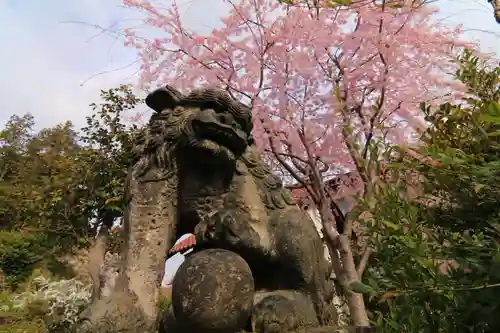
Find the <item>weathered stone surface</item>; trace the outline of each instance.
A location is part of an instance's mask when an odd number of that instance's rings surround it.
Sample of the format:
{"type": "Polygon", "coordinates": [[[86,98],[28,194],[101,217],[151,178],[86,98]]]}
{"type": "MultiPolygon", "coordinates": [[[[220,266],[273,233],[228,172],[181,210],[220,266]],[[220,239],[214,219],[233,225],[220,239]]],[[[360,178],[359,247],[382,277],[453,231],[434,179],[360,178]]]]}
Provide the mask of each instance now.
{"type": "Polygon", "coordinates": [[[303,293],[295,291],[284,291],[282,290],[269,293],[263,292],[256,294],[252,318],[252,331],[257,333],[264,332],[285,332],[292,331],[298,328],[317,327],[319,324],[315,309],[310,299],[303,293]]]}
{"type": "MultiPolygon", "coordinates": [[[[141,332],[152,331],[157,313],[155,307],[163,257],[167,249],[184,233],[194,232],[197,238],[197,250],[221,248],[236,253],[249,265],[257,293],[252,314],[253,325],[259,333],[274,333],[307,326],[327,325],[335,314],[330,305],[333,295],[333,287],[329,280],[331,266],[324,257],[322,242],[309,216],[299,209],[278,178],[274,176],[260,159],[252,137],[252,109],[232,99],[224,90],[208,88],[195,90],[186,96],[169,86],[150,93],[145,103],[155,111],[143,133],[137,140],[136,153],[127,184],[127,192],[130,202],[125,213],[125,230],[127,240],[123,249],[123,264],[114,290],[109,297],[112,301],[120,293],[127,296],[135,311],[142,314],[144,324],[141,332]]],[[[169,327],[186,325],[190,317],[185,314],[180,317],[172,314],[162,322],[167,322],[169,327]]],[[[231,270],[223,270],[208,279],[229,285],[231,270]]],[[[220,309],[210,314],[212,323],[223,322],[224,307],[220,309]]],[[[173,291],[180,299],[193,292],[188,287],[177,291],[173,291]]],[[[192,305],[205,309],[210,306],[209,302],[192,305]]],[[[123,327],[122,323],[115,323],[115,327],[123,327]]],[[[138,333],[132,329],[124,332],[138,333]]],[[[239,312],[246,311],[243,305],[239,312]]],[[[99,310],[103,316],[106,311],[99,310]]]]}
{"type": "Polygon", "coordinates": [[[134,305],[133,299],[130,295],[120,292],[115,292],[112,297],[105,298],[97,300],[92,306],[84,312],[80,325],[76,328],[78,333],[95,333],[93,332],[104,333],[131,332],[152,332],[150,329],[151,325],[143,314],[140,308],[134,305]]]}
{"type": "Polygon", "coordinates": [[[172,303],[175,317],[182,325],[182,330],[186,332],[208,332],[233,333],[245,326],[250,318],[253,301],[254,289],[254,282],[250,268],[243,258],[233,252],[220,249],[208,249],[190,255],[180,268],[175,277],[173,284],[172,303]]]}
{"type": "Polygon", "coordinates": [[[146,101],[157,113],[152,118],[149,134],[145,139],[136,168],[136,177],[155,168],[175,169],[178,181],[177,198],[177,236],[194,230],[199,248],[223,248],[240,254],[251,268],[257,290],[265,290],[269,295],[254,305],[257,310],[251,317],[259,324],[259,332],[264,333],[296,328],[303,324],[325,323],[329,322],[329,303],[333,295],[332,286],[328,280],[331,268],[323,256],[322,242],[309,217],[296,206],[289,193],[261,161],[253,145],[251,112],[249,108],[233,100],[223,91],[211,88],[196,90],[185,97],[170,86],[153,92],[146,101]],[[289,311],[295,312],[299,309],[314,309],[316,319],[290,321],[289,311]],[[287,291],[294,291],[294,297],[286,299],[279,298],[287,291]]]}

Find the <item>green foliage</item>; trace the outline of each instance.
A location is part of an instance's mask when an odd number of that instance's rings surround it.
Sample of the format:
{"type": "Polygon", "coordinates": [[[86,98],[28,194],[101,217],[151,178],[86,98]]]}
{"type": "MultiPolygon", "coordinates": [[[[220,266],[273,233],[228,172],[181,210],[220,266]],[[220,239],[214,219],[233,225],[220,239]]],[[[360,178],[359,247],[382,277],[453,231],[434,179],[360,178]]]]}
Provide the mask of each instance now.
{"type": "MultiPolygon", "coordinates": [[[[386,332],[491,332],[483,327],[480,318],[490,318],[485,314],[499,306],[496,288],[499,281],[500,266],[490,258],[500,255],[500,249],[495,240],[486,236],[479,230],[470,230],[461,234],[437,225],[429,218],[431,214],[427,207],[407,201],[396,188],[388,188],[383,192],[384,204],[378,206],[372,211],[374,215],[374,224],[370,230],[374,236],[372,245],[377,251],[365,276],[365,282],[377,291],[371,294],[369,307],[372,311],[372,319],[386,332]]],[[[490,320],[489,327],[499,327],[490,320]]]]}
{"type": "Polygon", "coordinates": [[[123,197],[125,180],[132,151],[132,139],[137,129],[135,124],[125,126],[123,115],[141,102],[127,85],[101,92],[102,101],[91,105],[95,113],[86,120],[88,125],[79,132],[74,130],[72,124],[68,122],[38,131],[34,130],[35,121],[31,115],[12,116],[0,132],[0,229],[0,265],[10,286],[14,287],[29,275],[34,267],[42,264],[46,266],[56,263],[59,256],[71,253],[75,248],[89,246],[88,236],[95,236],[97,226],[104,224],[110,226],[122,215],[124,204],[123,197]]]}
{"type": "Polygon", "coordinates": [[[90,299],[90,293],[89,286],[85,286],[79,281],[72,279],[68,280],[52,281],[47,279],[42,275],[37,273],[32,278],[27,286],[25,291],[14,294],[0,294],[0,318],[3,318],[3,322],[0,322],[0,332],[24,332],[33,333],[38,332],[63,333],[70,332],[73,326],[76,322],[81,311],[87,306],[90,299]]]}
{"type": "Polygon", "coordinates": [[[435,195],[444,189],[447,193],[447,205],[439,205],[430,215],[439,216],[440,220],[435,222],[461,232],[473,227],[494,236],[498,234],[498,199],[500,192],[500,184],[497,180],[499,168],[500,138],[498,134],[500,130],[500,67],[489,68],[467,50],[460,59],[461,67],[457,74],[457,78],[467,84],[469,96],[465,105],[442,104],[438,111],[425,107],[427,117],[433,124],[422,139],[428,144],[423,153],[441,162],[441,167],[436,169],[425,166],[419,167],[419,171],[425,174],[428,180],[426,191],[435,195]]]}
{"type": "Polygon", "coordinates": [[[33,317],[27,316],[27,313],[23,310],[15,308],[11,295],[6,293],[0,293],[0,332],[11,333],[44,333],[48,332],[42,320],[38,318],[33,319],[33,317]]]}
{"type": "Polygon", "coordinates": [[[361,283],[363,282],[357,281],[353,281],[347,285],[346,288],[356,293],[367,294],[371,294],[375,293],[375,290],[372,286],[361,283]]]}
{"type": "Polygon", "coordinates": [[[383,185],[379,189],[381,204],[371,210],[372,217],[369,221],[372,246],[376,251],[365,274],[365,282],[375,290],[368,299],[372,318],[384,332],[500,332],[500,317],[490,315],[500,310],[500,195],[500,167],[498,134],[500,121],[499,94],[500,69],[488,67],[467,51],[459,60],[461,67],[456,77],[467,85],[470,98],[460,105],[444,104],[437,109],[423,104],[422,109],[432,124],[421,140],[426,144],[419,152],[436,162],[430,165],[419,160],[406,159],[401,163],[395,163],[389,168],[393,174],[416,173],[421,176],[422,194],[410,202],[402,195],[408,186],[406,182],[390,185],[383,185]]]}
{"type": "Polygon", "coordinates": [[[163,295],[160,295],[157,302],[157,305],[159,312],[164,313],[166,313],[168,310],[171,304],[171,298],[167,296],[163,295]]]}
{"type": "Polygon", "coordinates": [[[84,234],[89,212],[80,199],[87,194],[85,190],[85,166],[80,163],[78,156],[84,148],[78,145],[78,138],[69,122],[35,133],[31,126],[24,126],[25,119],[33,119],[28,115],[23,118],[13,116],[7,124],[6,128],[0,132],[0,136],[6,138],[2,143],[0,154],[0,163],[3,167],[4,177],[0,179],[0,206],[2,210],[0,217],[0,224],[4,229],[33,232],[42,232],[47,235],[47,241],[60,248],[69,248],[77,242],[84,234]],[[10,140],[18,135],[23,140],[10,140]]]}
{"type": "Polygon", "coordinates": [[[46,250],[44,245],[45,241],[43,235],[17,232],[0,231],[0,270],[3,272],[5,281],[9,286],[15,288],[21,282],[28,278],[31,274],[36,264],[40,262],[46,253],[46,250]]]}
{"type": "Polygon", "coordinates": [[[81,139],[89,149],[89,154],[85,156],[86,164],[90,166],[89,172],[92,178],[91,184],[92,198],[88,203],[96,214],[97,223],[93,227],[104,224],[110,229],[115,219],[122,216],[124,207],[124,184],[132,154],[133,139],[138,129],[136,123],[128,126],[123,123],[123,113],[133,109],[141,102],[132,92],[130,86],[123,85],[117,88],[101,91],[102,103],[94,103],[90,105],[94,112],[93,116],[87,117],[87,126],[82,129],[81,139]]]}

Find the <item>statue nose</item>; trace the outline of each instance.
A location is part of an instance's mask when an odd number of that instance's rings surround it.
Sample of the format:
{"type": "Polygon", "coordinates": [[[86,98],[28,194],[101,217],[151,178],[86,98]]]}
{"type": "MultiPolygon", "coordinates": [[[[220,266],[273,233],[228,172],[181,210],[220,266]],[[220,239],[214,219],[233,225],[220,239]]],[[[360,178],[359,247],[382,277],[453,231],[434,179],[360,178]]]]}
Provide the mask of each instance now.
{"type": "Polygon", "coordinates": [[[206,109],[201,112],[197,113],[196,117],[196,120],[207,123],[211,123],[215,121],[216,121],[220,124],[228,126],[233,126],[234,122],[235,124],[235,119],[231,114],[227,113],[216,113],[216,111],[212,109],[206,109]]]}
{"type": "Polygon", "coordinates": [[[222,114],[217,114],[217,120],[221,123],[225,125],[232,126],[235,120],[234,118],[231,114],[227,114],[226,113],[222,114]]]}

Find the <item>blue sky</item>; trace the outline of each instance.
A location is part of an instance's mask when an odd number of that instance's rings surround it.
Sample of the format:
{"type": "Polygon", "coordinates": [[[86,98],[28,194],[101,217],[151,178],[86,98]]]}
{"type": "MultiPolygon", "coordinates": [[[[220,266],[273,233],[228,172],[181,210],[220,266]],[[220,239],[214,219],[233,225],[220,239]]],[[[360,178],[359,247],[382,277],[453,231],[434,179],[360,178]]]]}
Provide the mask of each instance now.
{"type": "MultiPolygon", "coordinates": [[[[4,123],[13,114],[23,114],[29,111],[35,116],[38,128],[48,126],[70,119],[78,129],[84,124],[85,117],[91,113],[88,104],[99,99],[99,90],[115,87],[122,83],[134,83],[137,68],[134,50],[125,48],[121,42],[108,35],[99,33],[95,26],[108,27],[113,25],[117,28],[136,23],[139,14],[121,6],[121,0],[46,0],[42,1],[12,0],[0,0],[0,39],[1,43],[0,82],[0,123],[4,123]]],[[[486,50],[500,52],[500,27],[493,18],[491,6],[484,0],[438,0],[442,12],[439,16],[445,24],[454,25],[461,23],[468,30],[467,37],[478,39],[486,50]]],[[[180,0],[180,7],[190,26],[202,30],[217,26],[220,17],[226,9],[222,0],[180,0]]]]}

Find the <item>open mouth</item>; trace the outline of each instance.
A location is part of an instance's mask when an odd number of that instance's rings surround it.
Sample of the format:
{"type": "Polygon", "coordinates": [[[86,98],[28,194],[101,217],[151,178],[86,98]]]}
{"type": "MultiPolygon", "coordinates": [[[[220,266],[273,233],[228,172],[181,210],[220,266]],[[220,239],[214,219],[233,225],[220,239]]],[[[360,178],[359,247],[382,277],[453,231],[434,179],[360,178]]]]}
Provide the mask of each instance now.
{"type": "Polygon", "coordinates": [[[197,120],[193,121],[193,126],[196,133],[199,138],[212,141],[228,149],[232,152],[236,154],[242,154],[246,146],[246,140],[242,137],[243,133],[239,134],[238,131],[229,126],[215,122],[195,121],[197,120]]]}

